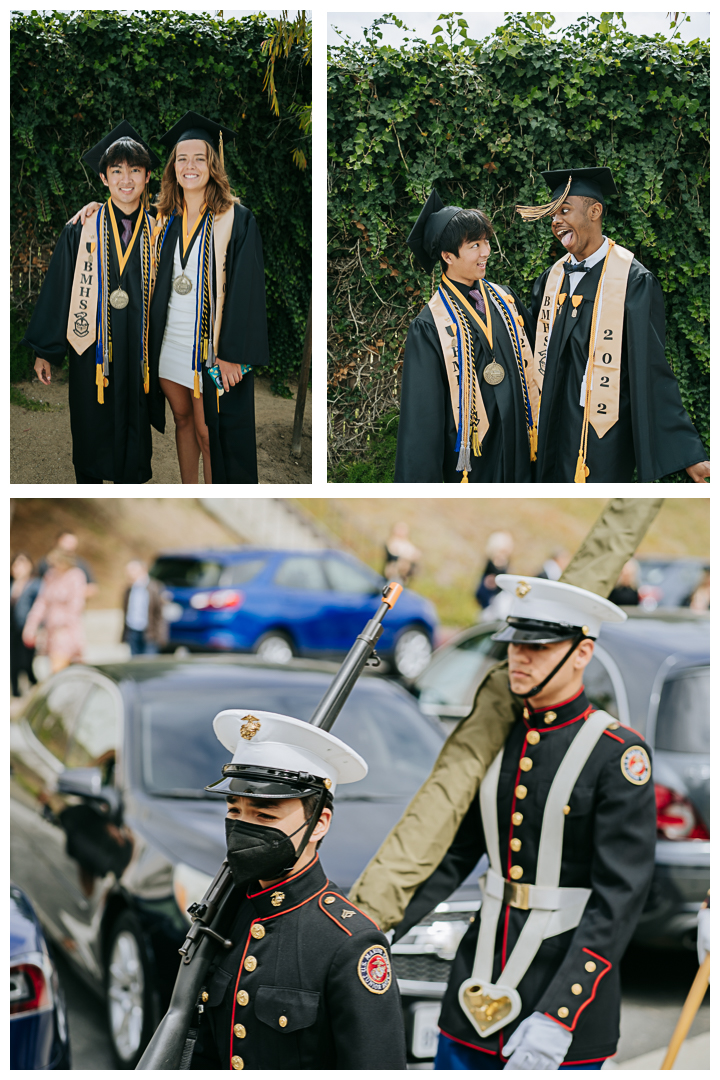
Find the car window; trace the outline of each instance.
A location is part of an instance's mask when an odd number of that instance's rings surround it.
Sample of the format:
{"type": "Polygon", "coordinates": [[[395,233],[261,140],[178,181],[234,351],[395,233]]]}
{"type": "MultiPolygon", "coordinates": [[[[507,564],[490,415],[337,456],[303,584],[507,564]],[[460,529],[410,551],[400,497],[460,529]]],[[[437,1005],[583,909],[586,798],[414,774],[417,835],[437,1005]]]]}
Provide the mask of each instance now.
{"type": "Polygon", "coordinates": [[[295,556],[285,559],[275,574],[274,583],[285,588],[309,590],[324,590],[328,588],[320,560],[311,557],[295,556]]]}
{"type": "Polygon", "coordinates": [[[440,705],[459,706],[472,704],[473,692],[479,680],[488,667],[488,661],[494,663],[503,658],[498,652],[498,644],[492,641],[493,629],[489,628],[451,647],[430,664],[427,670],[418,677],[415,684],[421,705],[440,705]]]}
{"type": "Polygon", "coordinates": [[[152,577],[163,584],[173,587],[214,587],[219,584],[221,574],[225,568],[224,565],[214,560],[207,560],[192,558],[161,557],[156,560],[150,572],[152,577]]]}
{"type": "Polygon", "coordinates": [[[620,719],[620,713],[611,677],[605,666],[595,654],[585,670],[584,682],[586,695],[590,701],[597,709],[605,711],[617,719],[620,719]]]}
{"type": "Polygon", "coordinates": [[[367,595],[381,591],[383,579],[368,569],[353,564],[341,559],[331,557],[324,560],[325,569],[331,588],[338,592],[357,593],[367,595]]]}
{"type": "Polygon", "coordinates": [[[710,696],[709,667],[702,667],[681,672],[665,681],[661,694],[656,722],[655,745],[656,749],[700,754],[709,753],[710,733],[710,696]]]}
{"type": "MultiPolygon", "coordinates": [[[[354,690],[332,730],[333,734],[346,741],[364,757],[369,767],[368,776],[340,791],[344,797],[405,796],[412,795],[429,774],[442,743],[442,737],[418,711],[415,704],[381,685],[354,690]]],[[[216,739],[212,726],[213,717],[223,709],[238,707],[238,691],[225,689],[194,696],[172,691],[146,696],[141,707],[143,779],[146,789],[152,793],[202,795],[204,786],[220,777],[222,765],[231,760],[231,754],[216,739]]],[[[271,686],[250,684],[242,689],[242,708],[249,710],[268,710],[309,720],[324,691],[324,686],[305,687],[292,680],[279,680],[271,686]]]]}
{"type": "Polygon", "coordinates": [[[218,581],[218,585],[222,587],[235,586],[244,584],[256,577],[266,564],[266,560],[260,559],[246,559],[239,562],[227,565],[223,568],[218,581]]]}
{"type": "Polygon", "coordinates": [[[47,750],[61,762],[65,763],[70,736],[80,709],[90,687],[89,682],[74,678],[65,678],[52,685],[31,716],[30,725],[34,734],[47,750]]]}
{"type": "Polygon", "coordinates": [[[106,686],[93,685],[81,709],[73,731],[66,759],[67,768],[75,768],[97,766],[109,766],[107,771],[111,771],[120,732],[119,727],[118,705],[115,696],[106,686]]]}

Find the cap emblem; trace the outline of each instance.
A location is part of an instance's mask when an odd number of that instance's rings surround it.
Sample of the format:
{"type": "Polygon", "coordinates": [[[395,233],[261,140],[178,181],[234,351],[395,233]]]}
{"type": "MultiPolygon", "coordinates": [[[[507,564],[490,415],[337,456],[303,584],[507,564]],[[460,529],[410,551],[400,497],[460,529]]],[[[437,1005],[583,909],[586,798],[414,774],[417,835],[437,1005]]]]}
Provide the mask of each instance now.
{"type": "Polygon", "coordinates": [[[272,906],[277,907],[281,905],[285,898],[285,894],[281,891],[276,891],[271,894],[271,902],[272,906]]]}
{"type": "Polygon", "coordinates": [[[524,581],[520,581],[517,585],[515,591],[518,598],[523,598],[531,591],[532,587],[524,581]]]}
{"type": "Polygon", "coordinates": [[[244,718],[244,722],[240,730],[240,734],[242,738],[249,741],[255,736],[262,726],[260,721],[256,717],[249,715],[244,718]]]}

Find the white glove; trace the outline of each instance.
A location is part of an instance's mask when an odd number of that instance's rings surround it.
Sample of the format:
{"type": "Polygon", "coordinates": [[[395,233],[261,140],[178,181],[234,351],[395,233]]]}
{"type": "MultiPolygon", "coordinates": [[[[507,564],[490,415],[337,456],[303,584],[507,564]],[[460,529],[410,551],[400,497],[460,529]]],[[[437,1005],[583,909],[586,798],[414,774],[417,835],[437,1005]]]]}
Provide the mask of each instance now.
{"type": "Polygon", "coordinates": [[[521,1023],[506,1044],[502,1054],[509,1058],[504,1070],[556,1070],[565,1059],[573,1038],[572,1033],[545,1015],[535,1012],[521,1023]]]}
{"type": "Polygon", "coordinates": [[[710,909],[706,907],[702,907],[698,912],[697,945],[698,963],[702,964],[707,954],[710,950],[710,909]]]}

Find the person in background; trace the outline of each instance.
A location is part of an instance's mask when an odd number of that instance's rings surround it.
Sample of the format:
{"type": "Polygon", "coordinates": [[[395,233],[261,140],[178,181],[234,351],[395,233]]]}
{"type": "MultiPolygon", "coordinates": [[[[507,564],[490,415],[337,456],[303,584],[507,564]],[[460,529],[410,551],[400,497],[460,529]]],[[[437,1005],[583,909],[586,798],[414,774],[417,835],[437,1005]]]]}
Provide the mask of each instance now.
{"type": "Polygon", "coordinates": [[[52,673],[59,671],[71,663],[83,660],[84,634],[82,619],[86,597],[86,578],[84,573],[76,564],[72,556],[57,546],[46,558],[49,568],[45,574],[37,597],[27,617],[22,635],[23,642],[29,649],[35,646],[38,630],[42,624],[48,633],[46,650],[51,662],[52,673]]]}
{"type": "Polygon", "coordinates": [[[405,586],[416,573],[418,568],[421,552],[412,543],[409,538],[409,529],[406,523],[398,522],[393,526],[389,537],[385,545],[385,563],[384,574],[387,579],[396,581],[405,586]]]}
{"type": "Polygon", "coordinates": [[[500,594],[500,590],[495,581],[496,575],[507,572],[514,548],[514,540],[511,534],[507,532],[498,531],[492,533],[489,537],[485,548],[486,562],[475,596],[482,611],[482,618],[493,617],[488,615],[488,611],[494,599],[500,594]]]}
{"type": "Polygon", "coordinates": [[[639,565],[635,559],[630,559],[624,565],[617,583],[608,598],[618,606],[637,606],[639,602],[638,586],[639,582],[639,565]]]}
{"type": "MultiPolygon", "coordinates": [[[[97,593],[97,585],[93,574],[88,564],[76,554],[79,544],[78,536],[71,531],[63,530],[56,535],[55,547],[69,555],[74,560],[74,564],[82,571],[86,580],[86,600],[97,593]]],[[[38,577],[43,578],[49,566],[48,557],[43,557],[38,564],[38,577]]]]}
{"type": "Polygon", "coordinates": [[[22,639],[22,633],[26,620],[41,587],[41,579],[35,574],[33,562],[26,553],[18,553],[11,564],[10,636],[11,689],[13,697],[20,697],[19,676],[24,671],[31,685],[35,685],[37,681],[33,673],[32,664],[35,652],[34,648],[26,646],[22,639]]]}
{"type": "Polygon", "coordinates": [[[709,611],[710,607],[710,571],[706,570],[701,580],[687,600],[682,604],[694,611],[709,611]]]}
{"type": "Polygon", "coordinates": [[[569,552],[565,549],[559,548],[553,551],[550,557],[544,562],[541,571],[537,574],[538,578],[556,581],[560,580],[563,572],[569,563],[571,557],[569,552]]]}
{"type": "Polygon", "coordinates": [[[123,601],[124,622],[123,641],[129,644],[132,655],[153,655],[158,653],[160,649],[167,641],[167,625],[163,616],[163,607],[160,588],[157,582],[150,578],[147,565],[138,559],[127,563],[126,572],[129,583],[125,591],[123,601]]]}

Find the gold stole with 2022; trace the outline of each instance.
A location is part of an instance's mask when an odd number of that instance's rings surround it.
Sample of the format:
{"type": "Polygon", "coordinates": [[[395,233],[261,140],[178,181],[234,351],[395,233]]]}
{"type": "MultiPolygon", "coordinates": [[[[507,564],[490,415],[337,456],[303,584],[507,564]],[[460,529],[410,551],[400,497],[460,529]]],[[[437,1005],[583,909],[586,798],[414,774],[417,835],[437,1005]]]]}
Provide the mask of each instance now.
{"type": "MultiPolygon", "coordinates": [[[[619,415],[623,323],[628,274],[634,253],[610,240],[594,302],[585,383],[582,432],[574,479],[574,483],[585,483],[590,471],[586,462],[589,426],[593,428],[600,439],[615,425],[619,415]]],[[[567,259],[563,258],[553,265],[547,280],[537,327],[535,355],[536,378],[542,391],[549,342],[556,316],[568,298],[568,294],[561,291],[565,280],[564,265],[567,259]]],[[[576,309],[582,298],[573,296],[570,301],[576,309]]]]}

